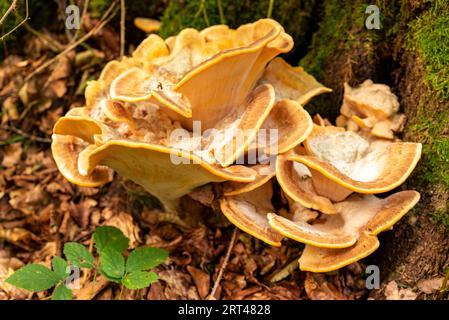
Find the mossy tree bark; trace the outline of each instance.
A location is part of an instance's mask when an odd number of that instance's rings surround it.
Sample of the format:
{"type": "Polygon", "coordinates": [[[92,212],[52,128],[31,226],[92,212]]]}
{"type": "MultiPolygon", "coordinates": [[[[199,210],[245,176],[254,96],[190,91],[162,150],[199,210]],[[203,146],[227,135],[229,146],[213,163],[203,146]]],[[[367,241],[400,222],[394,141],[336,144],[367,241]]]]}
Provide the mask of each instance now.
{"type": "Polygon", "coordinates": [[[413,288],[419,280],[442,275],[449,262],[449,199],[449,36],[449,4],[444,1],[411,1],[407,0],[385,1],[372,1],[379,7],[381,15],[381,30],[369,30],[364,27],[366,3],[360,0],[343,6],[340,1],[328,0],[322,4],[320,27],[313,37],[311,49],[301,61],[302,65],[313,73],[321,81],[335,90],[329,97],[321,97],[314,105],[315,109],[327,116],[335,116],[341,103],[344,81],[356,86],[367,78],[390,85],[399,98],[408,120],[403,139],[423,143],[423,156],[416,170],[403,188],[417,189],[422,195],[419,205],[398,224],[393,231],[381,235],[381,248],[368,261],[379,265],[383,281],[381,290],[371,293],[376,298],[382,297],[382,289],[391,279],[413,288]]]}
{"type": "MultiPolygon", "coordinates": [[[[273,17],[283,24],[287,32],[294,36],[296,50],[287,59],[294,64],[300,64],[326,85],[334,89],[334,93],[318,97],[308,107],[309,111],[317,112],[332,119],[338,114],[342,99],[344,81],[356,86],[369,77],[376,82],[389,84],[398,96],[403,110],[409,118],[404,135],[405,140],[424,143],[423,156],[415,172],[402,188],[416,189],[423,195],[420,204],[399,223],[392,232],[381,235],[382,247],[366,262],[380,265],[383,288],[391,279],[415,288],[417,280],[441,275],[448,264],[449,235],[447,231],[449,224],[448,202],[449,188],[449,142],[448,138],[449,86],[449,40],[447,36],[449,23],[449,5],[444,0],[424,1],[401,0],[387,1],[383,0],[371,1],[379,8],[381,28],[369,30],[365,27],[367,2],[360,0],[344,2],[336,0],[316,1],[290,0],[275,2],[273,17]]],[[[206,0],[203,8],[200,1],[170,1],[163,18],[162,34],[168,36],[187,26],[202,28],[210,24],[221,23],[216,0],[206,0]],[[201,10],[207,8],[208,22],[201,10]]],[[[269,1],[232,1],[222,0],[226,22],[233,27],[265,16],[269,1]]],[[[382,290],[372,292],[373,296],[382,298],[382,290]]]]}

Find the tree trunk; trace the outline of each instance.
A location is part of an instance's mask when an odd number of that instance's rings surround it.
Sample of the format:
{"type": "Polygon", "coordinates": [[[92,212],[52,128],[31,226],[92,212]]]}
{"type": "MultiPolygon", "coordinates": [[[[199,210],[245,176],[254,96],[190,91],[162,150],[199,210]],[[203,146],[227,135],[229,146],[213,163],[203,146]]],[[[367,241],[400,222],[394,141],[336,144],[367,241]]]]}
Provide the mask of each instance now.
{"type": "MultiPolygon", "coordinates": [[[[381,248],[366,261],[380,266],[382,283],[381,289],[372,292],[371,297],[382,298],[385,285],[392,279],[405,286],[415,287],[418,280],[442,275],[444,267],[448,265],[449,235],[446,228],[449,224],[448,204],[449,184],[449,141],[448,137],[449,75],[449,41],[447,36],[449,21],[449,6],[444,0],[424,1],[415,0],[371,1],[379,8],[381,28],[368,30],[364,23],[369,15],[364,12],[369,4],[361,0],[343,2],[336,0],[328,0],[321,2],[309,0],[274,1],[273,15],[295,39],[295,51],[286,57],[290,63],[301,65],[321,82],[333,89],[333,93],[320,96],[307,105],[308,112],[317,112],[333,120],[338,114],[342,99],[344,81],[356,86],[366,79],[389,85],[399,98],[403,112],[407,115],[408,121],[403,138],[407,141],[423,142],[423,156],[415,172],[402,188],[419,190],[422,196],[418,206],[396,225],[394,230],[381,235],[381,248]]],[[[198,1],[170,1],[163,17],[162,36],[169,36],[186,27],[204,28],[208,24],[216,24],[221,22],[216,0],[205,0],[205,14],[198,1]]],[[[238,1],[222,0],[223,10],[227,25],[234,27],[266,16],[269,1],[242,0],[238,1]]]]}

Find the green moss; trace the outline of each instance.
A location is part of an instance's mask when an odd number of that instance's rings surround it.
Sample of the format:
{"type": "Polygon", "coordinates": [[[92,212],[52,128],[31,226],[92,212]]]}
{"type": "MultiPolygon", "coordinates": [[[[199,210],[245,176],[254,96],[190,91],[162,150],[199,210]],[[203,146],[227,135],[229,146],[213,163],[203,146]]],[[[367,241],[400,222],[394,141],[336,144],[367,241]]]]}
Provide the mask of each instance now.
{"type": "Polygon", "coordinates": [[[445,0],[436,0],[432,2],[428,11],[410,24],[411,31],[408,44],[410,49],[418,51],[424,63],[426,72],[425,81],[438,95],[438,97],[444,100],[449,100],[449,3],[445,0]]]}
{"type": "Polygon", "coordinates": [[[319,26],[319,31],[314,34],[309,53],[301,60],[300,64],[304,66],[308,72],[309,72],[319,79],[323,79],[322,75],[325,71],[325,66],[330,57],[338,48],[339,42],[345,38],[345,34],[347,31],[347,25],[350,15],[350,10],[348,14],[347,8],[340,8],[337,3],[339,1],[333,1],[336,3],[330,2],[324,6],[323,18],[322,19],[319,26]]]}
{"type": "Polygon", "coordinates": [[[320,22],[317,30],[314,34],[308,52],[300,61],[300,65],[313,75],[321,82],[335,90],[332,94],[321,96],[311,102],[307,107],[308,111],[312,113],[318,112],[331,119],[335,119],[339,112],[343,89],[343,82],[348,81],[352,84],[357,84],[369,77],[373,78],[375,67],[383,57],[379,55],[381,48],[387,46],[387,41],[391,36],[391,31],[398,28],[395,16],[398,11],[396,1],[388,1],[380,0],[371,2],[379,7],[381,28],[369,30],[364,26],[368,15],[365,11],[368,5],[366,1],[358,0],[347,2],[342,2],[338,0],[323,1],[320,10],[320,22]]]}
{"type": "Polygon", "coordinates": [[[449,188],[449,174],[448,170],[449,166],[449,138],[437,138],[426,144],[423,145],[423,155],[422,159],[423,165],[418,166],[416,173],[414,176],[418,185],[423,186],[438,183],[442,183],[447,188],[449,188]]]}
{"type": "Polygon", "coordinates": [[[449,138],[448,134],[449,122],[449,110],[445,110],[437,112],[429,108],[427,104],[423,104],[417,108],[419,114],[413,118],[413,124],[409,126],[408,133],[415,140],[423,143],[423,153],[419,164],[410,179],[415,186],[424,190],[429,186],[434,186],[439,183],[447,190],[449,190],[449,138]]]}
{"type": "Polygon", "coordinates": [[[409,24],[410,31],[406,38],[406,45],[408,50],[418,56],[424,70],[423,78],[427,89],[425,95],[420,98],[416,112],[410,120],[412,124],[408,130],[408,136],[423,143],[423,155],[414,173],[410,179],[411,185],[428,194],[432,194],[431,215],[437,222],[449,227],[449,203],[446,198],[449,191],[449,111],[447,107],[449,100],[449,35],[448,31],[449,21],[449,2],[440,0],[426,1],[427,6],[426,10],[409,24]]]}
{"type": "Polygon", "coordinates": [[[386,82],[385,79],[389,79],[388,68],[383,61],[391,59],[391,40],[396,36],[402,22],[398,17],[403,16],[398,0],[375,0],[371,2],[360,0],[342,2],[337,0],[322,1],[319,13],[319,24],[318,29],[314,34],[307,53],[298,63],[325,85],[330,87],[335,91],[331,94],[323,95],[311,101],[307,106],[308,111],[312,113],[318,112],[333,120],[338,116],[343,92],[343,83],[348,80],[352,85],[356,85],[368,78],[378,82],[386,82]],[[369,15],[365,12],[369,4],[376,5],[379,9],[380,17],[380,29],[367,29],[364,23],[369,15]]]}
{"type": "MultiPolygon", "coordinates": [[[[158,18],[162,13],[165,10],[168,0],[140,0],[138,1],[126,1],[126,14],[127,18],[132,19],[136,17],[145,17],[158,18]]],[[[110,5],[112,4],[113,0],[91,0],[89,5],[91,14],[93,17],[97,18],[101,17],[110,5]]]]}
{"type": "MultiPolygon", "coordinates": [[[[210,25],[223,23],[220,15],[218,3],[221,1],[225,23],[234,29],[242,24],[253,22],[261,18],[267,17],[269,0],[246,0],[242,1],[228,0],[206,0],[202,1],[184,0],[170,0],[168,4],[161,20],[162,24],[160,35],[165,38],[179,33],[182,29],[190,27],[198,29],[203,29],[210,25]]],[[[282,1],[274,1],[272,17],[284,26],[286,32],[290,34],[295,39],[295,48],[287,58],[288,60],[298,62],[298,57],[305,53],[311,32],[309,32],[312,25],[312,12],[314,8],[315,0],[284,0],[282,1]]]]}
{"type": "MultiPolygon", "coordinates": [[[[445,210],[438,210],[432,213],[431,215],[434,220],[443,225],[448,229],[449,229],[449,214],[447,213],[447,209],[445,210]]],[[[449,201],[446,207],[447,208],[449,208],[449,201]]]]}
{"type": "MultiPolygon", "coordinates": [[[[380,41],[383,37],[382,30],[365,30],[365,21],[367,17],[365,13],[366,5],[365,1],[342,2],[337,0],[325,1],[322,10],[322,18],[320,23],[318,32],[315,33],[308,54],[299,63],[320,80],[324,78],[327,71],[328,63],[333,55],[338,55],[341,51],[350,49],[354,45],[362,45],[366,50],[366,54],[373,56],[373,44],[380,41]]],[[[358,58],[355,54],[353,58],[358,58]]]]}
{"type": "MultiPolygon", "coordinates": [[[[449,126],[449,111],[447,108],[440,110],[431,97],[423,97],[417,108],[417,113],[410,119],[412,123],[408,128],[407,136],[415,141],[420,141],[423,145],[423,150],[421,159],[412,175],[408,180],[409,187],[418,189],[421,193],[426,195],[432,201],[429,203],[422,203],[425,207],[423,212],[429,212],[436,221],[449,227],[449,203],[446,196],[449,192],[449,138],[448,134],[449,126]]],[[[436,91],[432,90],[427,94],[431,95],[436,91]]]]}
{"type": "MultiPolygon", "coordinates": [[[[134,18],[139,17],[158,19],[160,18],[167,5],[168,0],[139,0],[131,1],[125,1],[126,9],[125,21],[126,39],[126,44],[132,44],[136,46],[146,37],[145,33],[134,26],[134,18]]],[[[89,3],[89,14],[93,17],[98,19],[102,17],[107,9],[110,7],[114,0],[91,0],[89,3]]],[[[120,30],[120,12],[109,22],[109,26],[116,30],[120,30]]]]}

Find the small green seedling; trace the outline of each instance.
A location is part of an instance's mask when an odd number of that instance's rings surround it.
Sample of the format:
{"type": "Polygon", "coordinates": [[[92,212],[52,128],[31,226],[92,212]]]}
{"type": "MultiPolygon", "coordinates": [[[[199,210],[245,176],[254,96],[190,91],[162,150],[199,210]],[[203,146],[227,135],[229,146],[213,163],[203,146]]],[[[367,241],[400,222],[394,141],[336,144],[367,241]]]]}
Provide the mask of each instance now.
{"type": "Polygon", "coordinates": [[[19,269],[6,280],[6,282],[19,288],[34,292],[47,290],[55,286],[51,300],[72,300],[71,281],[78,279],[72,274],[72,270],[90,269],[94,270],[94,282],[98,272],[110,281],[118,284],[129,289],[139,289],[147,287],[158,280],[157,274],[149,270],[164,262],[168,256],[168,251],[157,248],[138,248],[130,252],[126,261],[123,254],[128,248],[129,240],[118,228],[107,226],[103,226],[96,229],[93,236],[95,247],[100,259],[96,259],[83,244],[72,242],[65,243],[63,251],[66,259],[56,256],[52,259],[52,270],[40,264],[29,264],[19,269]]]}

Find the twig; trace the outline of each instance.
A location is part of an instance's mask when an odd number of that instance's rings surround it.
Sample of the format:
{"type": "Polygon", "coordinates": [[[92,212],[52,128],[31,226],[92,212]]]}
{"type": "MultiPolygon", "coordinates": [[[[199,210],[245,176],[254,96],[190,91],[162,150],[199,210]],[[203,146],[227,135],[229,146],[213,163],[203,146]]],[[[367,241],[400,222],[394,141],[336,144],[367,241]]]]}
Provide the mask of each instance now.
{"type": "MultiPolygon", "coordinates": [[[[0,41],[2,41],[8,36],[16,30],[23,24],[28,20],[29,16],[28,4],[28,0],[26,0],[26,15],[24,19],[17,25],[15,27],[0,38],[0,41]]],[[[3,16],[2,19],[3,20],[5,16],[3,16]]]]}
{"type": "Polygon", "coordinates": [[[207,26],[210,26],[209,19],[208,20],[207,10],[205,4],[205,0],[201,0],[200,3],[199,9],[198,10],[194,17],[197,18],[200,12],[204,13],[203,14],[203,17],[205,22],[207,26]]]}
{"type": "Polygon", "coordinates": [[[30,26],[28,22],[25,22],[23,26],[28,31],[34,35],[39,38],[45,43],[46,43],[51,50],[55,52],[60,52],[64,47],[57,41],[36,30],[30,26]]]}
{"type": "Polygon", "coordinates": [[[87,12],[89,5],[89,0],[85,0],[81,17],[80,22],[80,28],[76,29],[75,33],[70,42],[71,43],[72,43],[78,38],[79,34],[79,33],[81,29],[82,24],[87,14],[87,12]]]}
{"type": "Polygon", "coordinates": [[[273,7],[274,3],[274,0],[269,0],[269,6],[267,14],[267,18],[271,18],[272,16],[273,7]]]}
{"type": "Polygon", "coordinates": [[[68,46],[61,52],[52,59],[48,61],[39,67],[25,78],[25,82],[29,80],[37,74],[41,72],[60,58],[72,50],[95,34],[100,30],[114,17],[115,13],[109,15],[113,8],[114,8],[117,2],[113,2],[107,10],[100,21],[86,34],[81,38],[68,46]],[[110,17],[105,18],[108,14],[110,17]]]}
{"type": "Polygon", "coordinates": [[[204,0],[203,0],[202,5],[203,16],[206,24],[208,26],[210,26],[210,23],[208,17],[206,6],[204,0]]]}
{"type": "Polygon", "coordinates": [[[13,126],[4,125],[6,126],[4,127],[8,130],[18,134],[30,140],[45,143],[49,143],[53,142],[50,140],[52,139],[46,138],[37,137],[31,134],[29,134],[25,132],[20,129],[16,128],[13,126]]]}
{"type": "Polygon", "coordinates": [[[217,0],[217,4],[219,12],[220,19],[220,23],[222,24],[226,24],[226,20],[224,14],[222,4],[222,0],[217,0]]]}
{"type": "Polygon", "coordinates": [[[17,0],[13,0],[13,1],[5,13],[0,19],[0,25],[2,25],[4,21],[11,12],[16,8],[17,0]]]}
{"type": "Polygon", "coordinates": [[[439,298],[440,300],[443,299],[444,295],[445,294],[447,290],[447,286],[449,278],[449,267],[446,268],[445,273],[446,273],[440,289],[439,292],[439,298]]]}
{"type": "Polygon", "coordinates": [[[222,265],[220,269],[219,273],[215,282],[212,290],[209,296],[209,299],[213,299],[215,295],[217,289],[219,285],[225,269],[228,263],[230,256],[231,253],[235,243],[237,235],[237,228],[235,228],[233,232],[229,246],[222,265]]]}
{"type": "Polygon", "coordinates": [[[122,58],[124,56],[125,52],[125,21],[126,11],[125,0],[120,0],[121,13],[120,18],[120,58],[122,58]]]}

